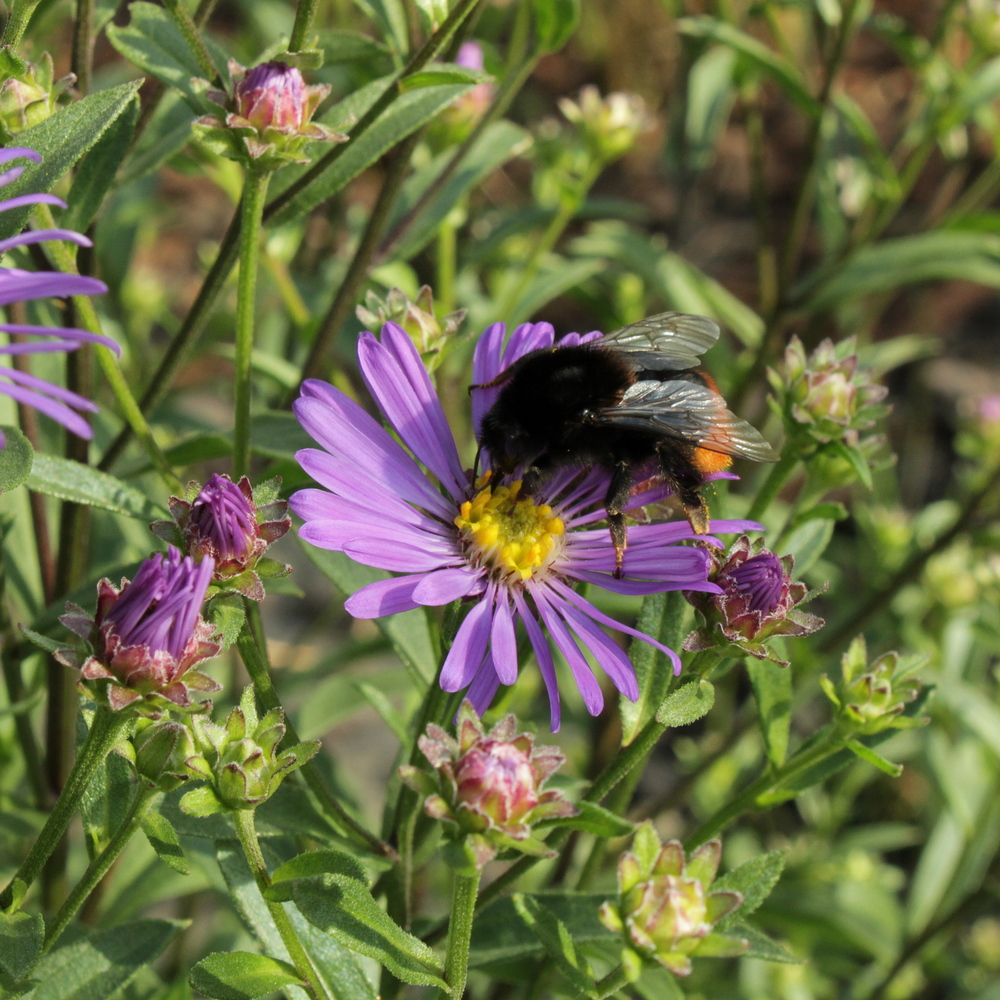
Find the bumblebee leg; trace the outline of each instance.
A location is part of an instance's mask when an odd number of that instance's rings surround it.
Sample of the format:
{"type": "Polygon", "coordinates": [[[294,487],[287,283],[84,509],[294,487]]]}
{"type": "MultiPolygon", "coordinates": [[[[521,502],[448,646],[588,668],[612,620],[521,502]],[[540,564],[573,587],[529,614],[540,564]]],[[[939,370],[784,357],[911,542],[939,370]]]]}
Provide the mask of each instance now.
{"type": "Polygon", "coordinates": [[[662,475],[673,488],[683,507],[686,516],[693,531],[697,534],[707,534],[710,529],[709,508],[701,493],[704,478],[692,462],[691,456],[673,443],[658,446],[657,452],[662,475]]]}
{"type": "Polygon", "coordinates": [[[605,505],[611,538],[615,551],[615,578],[621,578],[624,552],[627,546],[627,532],[623,510],[632,492],[633,478],[630,464],[626,462],[619,462],[615,465],[605,500],[605,505]]]}

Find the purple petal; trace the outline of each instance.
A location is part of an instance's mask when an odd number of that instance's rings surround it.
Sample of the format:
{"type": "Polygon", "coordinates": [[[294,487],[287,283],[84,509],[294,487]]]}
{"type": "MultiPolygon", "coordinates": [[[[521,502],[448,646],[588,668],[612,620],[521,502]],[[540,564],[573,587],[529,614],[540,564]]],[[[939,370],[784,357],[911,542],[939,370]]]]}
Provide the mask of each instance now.
{"type": "Polygon", "coordinates": [[[87,237],[74,231],[63,229],[41,229],[37,230],[29,230],[12,237],[0,241],[0,254],[14,247],[39,243],[51,240],[61,240],[75,243],[80,246],[91,247],[94,243],[87,237]]]}
{"type": "Polygon", "coordinates": [[[405,525],[434,536],[451,539],[455,536],[455,531],[434,518],[391,497],[387,500],[376,492],[360,493],[366,486],[363,480],[321,452],[313,452],[318,457],[315,463],[308,456],[303,466],[305,470],[315,469],[327,483],[334,482],[339,492],[329,492],[323,489],[307,488],[296,492],[290,499],[290,505],[294,513],[306,521],[317,519],[331,520],[342,519],[369,524],[405,525]],[[339,487],[343,485],[350,485],[355,496],[362,495],[363,499],[359,501],[340,495],[339,487]],[[372,496],[379,496],[378,504],[373,507],[372,496]],[[341,473],[336,479],[327,472],[341,473]]]}
{"type": "MultiPolygon", "coordinates": [[[[56,350],[75,350],[83,343],[95,343],[104,345],[121,357],[121,349],[117,342],[109,337],[78,328],[56,327],[28,324],[0,323],[0,331],[16,334],[58,337],[58,341],[44,341],[21,345],[8,345],[13,346],[34,347],[35,350],[42,351],[48,350],[50,344],[56,344],[56,350]]],[[[14,353],[5,348],[0,348],[6,353],[14,353]]]]}
{"type": "Polygon", "coordinates": [[[549,322],[520,324],[511,335],[504,354],[502,369],[508,367],[525,355],[535,350],[552,346],[555,342],[554,328],[549,322]]]}
{"type": "Polygon", "coordinates": [[[18,158],[25,158],[37,163],[42,163],[43,157],[33,149],[27,147],[13,146],[4,149],[0,149],[0,164],[2,164],[18,158]]]}
{"type": "Polygon", "coordinates": [[[461,495],[466,488],[467,483],[454,440],[433,387],[413,344],[403,330],[388,323],[383,329],[384,345],[369,334],[362,334],[358,344],[358,358],[364,380],[384,415],[413,453],[455,497],[461,495]]]}
{"type": "Polygon", "coordinates": [[[105,293],[108,289],[103,282],[85,276],[65,274],[58,272],[30,272],[13,268],[0,268],[0,305],[46,297],[64,298],[75,295],[92,295],[105,293]]]}
{"type": "MultiPolygon", "coordinates": [[[[429,571],[459,564],[462,560],[458,553],[449,553],[440,549],[432,550],[425,544],[411,544],[404,541],[402,536],[380,531],[380,537],[356,538],[345,543],[340,550],[357,561],[377,568],[406,573],[429,571]]],[[[304,538],[305,526],[300,533],[304,538]]]]}
{"type": "MultiPolygon", "coordinates": [[[[428,556],[433,554],[437,561],[436,566],[453,558],[453,553],[448,547],[428,544],[427,536],[406,527],[395,525],[391,526],[379,525],[376,538],[372,538],[373,526],[371,521],[319,519],[310,521],[303,525],[299,532],[301,538],[318,547],[346,552],[349,546],[353,550],[363,544],[394,546],[402,546],[415,549],[428,556]]],[[[380,568],[393,569],[397,568],[391,565],[380,568]]],[[[405,572],[408,567],[399,567],[405,572]]]]}
{"type": "Polygon", "coordinates": [[[62,208],[67,208],[66,203],[59,198],[53,195],[44,193],[33,193],[13,197],[0,202],[0,211],[4,211],[29,205],[46,204],[53,205],[62,208]]]}
{"type": "MultiPolygon", "coordinates": [[[[0,173],[0,187],[5,186],[17,179],[27,169],[23,166],[17,166],[0,173]]],[[[0,160],[1,164],[5,160],[0,160]]]]}
{"type": "MultiPolygon", "coordinates": [[[[501,351],[506,328],[504,323],[496,323],[489,326],[476,343],[473,358],[472,385],[477,386],[490,382],[499,375],[501,351]]],[[[472,421],[477,434],[483,418],[495,399],[499,389],[473,389],[471,393],[472,421]]]]}
{"type": "Polygon", "coordinates": [[[544,623],[557,647],[563,655],[569,665],[588,712],[596,717],[601,711],[604,704],[603,695],[589,665],[559,614],[548,601],[547,597],[539,587],[532,587],[529,583],[529,589],[544,623]]]}
{"type": "Polygon", "coordinates": [[[517,645],[513,618],[506,593],[499,593],[496,603],[491,632],[491,654],[494,666],[501,683],[508,685],[512,684],[517,680],[518,670],[517,645]]]}
{"type": "Polygon", "coordinates": [[[413,598],[418,604],[426,606],[441,606],[483,590],[483,571],[465,567],[459,568],[437,570],[425,575],[413,592],[413,598]]]}
{"type": "Polygon", "coordinates": [[[482,716],[489,707],[499,687],[500,682],[490,656],[486,656],[482,663],[465,695],[469,700],[478,714],[482,716]]]}
{"type": "Polygon", "coordinates": [[[447,692],[458,691],[470,684],[483,661],[487,652],[493,614],[494,588],[489,588],[480,601],[475,604],[461,624],[441,669],[440,687],[447,692]]]}
{"type": "MultiPolygon", "coordinates": [[[[88,440],[92,438],[93,432],[85,420],[67,406],[40,393],[13,385],[0,384],[0,392],[19,402],[42,412],[78,436],[88,440]]],[[[0,369],[0,375],[8,373],[6,369],[0,369]]]]}
{"type": "Polygon", "coordinates": [[[559,609],[563,616],[611,679],[618,691],[631,701],[637,700],[639,692],[634,669],[627,655],[600,627],[568,603],[563,603],[559,609]]]}
{"type": "Polygon", "coordinates": [[[412,597],[413,591],[425,577],[421,573],[374,582],[361,588],[345,601],[344,608],[352,617],[365,619],[378,618],[420,607],[412,597]]]}
{"type": "Polygon", "coordinates": [[[710,524],[712,532],[721,534],[734,533],[740,534],[751,532],[761,532],[765,531],[764,526],[758,522],[752,520],[738,519],[720,519],[712,518],[710,524]]]}
{"type": "Polygon", "coordinates": [[[546,687],[550,703],[550,727],[552,732],[558,732],[561,725],[561,706],[557,679],[552,655],[547,640],[534,615],[529,608],[518,590],[511,591],[518,613],[524,625],[535,654],[538,665],[546,687]]]}

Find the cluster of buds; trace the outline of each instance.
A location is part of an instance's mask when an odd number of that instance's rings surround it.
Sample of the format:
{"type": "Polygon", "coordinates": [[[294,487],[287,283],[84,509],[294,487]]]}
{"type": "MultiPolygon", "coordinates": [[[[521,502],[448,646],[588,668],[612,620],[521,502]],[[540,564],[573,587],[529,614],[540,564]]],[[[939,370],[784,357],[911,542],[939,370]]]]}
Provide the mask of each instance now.
{"type": "Polygon", "coordinates": [[[811,634],[824,625],[824,621],[816,616],[797,610],[797,606],[817,595],[803,583],[791,579],[793,559],[789,554],[781,558],[764,548],[762,540],[752,543],[746,535],[739,537],[725,555],[709,550],[714,566],[708,578],[723,589],[721,593],[684,592],[684,596],[700,613],[703,624],[686,638],[682,648],[690,652],[717,648],[723,651],[736,646],[731,654],[741,656],[748,654],[787,667],[788,663],[775,657],[766,644],[772,636],[800,637],[811,634]]]}
{"type": "Polygon", "coordinates": [[[20,58],[10,47],[3,47],[0,51],[0,139],[6,144],[14,136],[50,117],[57,109],[59,97],[75,83],[76,78],[73,73],[56,80],[54,76],[53,59],[45,52],[36,64],[20,58]]]}
{"type": "Polygon", "coordinates": [[[559,99],[559,107],[566,119],[575,125],[592,156],[601,163],[609,163],[620,158],[634,146],[638,138],[652,127],[652,119],[641,97],[633,93],[613,92],[603,99],[595,86],[589,85],[582,89],[576,102],[566,98],[559,99]]]}
{"type": "Polygon", "coordinates": [[[809,444],[812,448],[839,441],[852,448],[860,444],[859,431],[869,429],[889,411],[883,401],[888,389],[874,382],[870,371],[859,367],[855,337],[848,338],[835,346],[830,339],[824,340],[808,358],[803,343],[796,337],[792,337],[786,349],[782,371],[769,370],[768,376],[776,395],[775,405],[793,440],[803,447],[809,444]]]}
{"type": "Polygon", "coordinates": [[[551,857],[553,852],[534,836],[533,827],[538,821],[574,816],[578,809],[555,789],[542,790],[547,779],[566,759],[555,746],[534,746],[534,736],[516,732],[515,716],[505,717],[487,733],[470,702],[464,701],[458,713],[456,740],[432,723],[417,744],[436,772],[435,779],[413,766],[400,768],[399,774],[406,783],[426,797],[424,808],[429,815],[444,822],[464,850],[464,861],[479,871],[501,850],[510,849],[538,856],[551,857]]]}
{"type": "Polygon", "coordinates": [[[356,316],[370,330],[379,330],[387,323],[394,323],[403,329],[417,348],[429,371],[433,371],[443,356],[443,349],[453,338],[466,313],[465,309],[459,310],[448,315],[439,320],[434,313],[432,289],[425,284],[420,289],[416,298],[413,302],[399,288],[392,288],[383,301],[372,291],[367,292],[365,305],[356,307],[356,316]]]}
{"type": "MultiPolygon", "coordinates": [[[[218,152],[257,170],[272,170],[286,163],[309,163],[302,153],[308,141],[345,142],[348,137],[312,120],[318,104],[330,93],[329,85],[307,86],[299,69],[277,61],[262,64],[248,71],[233,60],[229,67],[234,89],[233,94],[207,89],[206,96],[220,110],[198,119],[196,124],[199,137],[218,152]]],[[[204,81],[196,81],[201,88],[207,87],[204,81]]]]}
{"type": "Polygon", "coordinates": [[[188,725],[175,721],[162,720],[148,723],[138,730],[131,743],[125,742],[119,746],[118,751],[126,753],[141,782],[147,787],[165,793],[172,791],[192,778],[192,773],[187,766],[187,761],[195,756],[197,751],[192,733],[188,725]]]}
{"type": "Polygon", "coordinates": [[[263,600],[264,592],[261,577],[270,578],[288,575],[290,566],[261,557],[270,544],[288,532],[292,521],[287,515],[287,503],[278,497],[279,480],[271,480],[252,490],[247,476],[235,484],[228,476],[215,474],[201,488],[194,482],[190,483],[185,498],[171,497],[168,506],[174,521],[155,521],[150,527],[155,534],[184,551],[198,563],[207,558],[214,563],[213,584],[224,591],[236,591],[254,600],[263,600]]]}
{"type": "Polygon", "coordinates": [[[286,776],[309,761],[319,748],[319,741],[301,742],[279,752],[278,747],[286,732],[281,709],[274,709],[259,718],[255,707],[253,687],[244,691],[238,706],[232,709],[224,726],[202,718],[195,719],[193,725],[197,752],[185,760],[185,767],[195,777],[204,780],[207,784],[185,793],[180,802],[182,810],[192,815],[203,816],[226,811],[253,809],[273,795],[286,776]]]}
{"type": "Polygon", "coordinates": [[[836,687],[825,674],[821,679],[823,690],[836,708],[839,722],[843,728],[857,735],[871,735],[889,729],[917,728],[927,720],[904,715],[905,706],[916,699],[922,687],[921,681],[912,675],[922,661],[918,657],[906,668],[899,670],[899,656],[895,651],[884,654],[868,664],[864,637],[858,635],[842,658],[842,680],[836,687]]]}
{"type": "Polygon", "coordinates": [[[220,688],[214,680],[191,668],[218,653],[220,647],[214,640],[215,628],[200,615],[214,569],[211,557],[198,562],[171,547],[167,556],[158,553],[143,562],[132,581],[123,579],[118,589],[106,578],[99,582],[96,614],[92,617],[83,609],[71,603],[59,621],[86,641],[86,649],[65,648],[54,655],[62,664],[81,670],[81,686],[88,696],[114,710],[131,709],[155,716],[167,708],[194,711],[204,710],[209,704],[191,702],[190,691],[211,692],[220,688]]]}
{"type": "Polygon", "coordinates": [[[659,964],[680,977],[691,973],[691,957],[732,957],[746,952],[750,946],[746,939],[727,936],[715,930],[715,925],[743,905],[743,895],[733,891],[709,892],[721,859],[721,843],[717,840],[709,841],[694,851],[686,861],[682,845],[676,840],[662,845],[651,823],[647,821],[636,832],[631,851],[622,855],[618,868],[618,900],[603,904],[599,915],[604,926],[624,937],[623,964],[630,982],[638,979],[645,964],[659,964]]]}

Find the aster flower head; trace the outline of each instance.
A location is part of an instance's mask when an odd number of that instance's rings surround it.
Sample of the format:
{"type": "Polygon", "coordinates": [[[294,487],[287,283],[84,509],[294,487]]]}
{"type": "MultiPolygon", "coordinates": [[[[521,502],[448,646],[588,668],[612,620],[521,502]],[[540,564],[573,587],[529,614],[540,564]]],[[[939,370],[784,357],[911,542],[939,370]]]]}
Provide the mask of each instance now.
{"type": "Polygon", "coordinates": [[[199,711],[207,706],[191,702],[190,691],[212,692],[220,688],[214,680],[191,668],[218,653],[220,646],[213,640],[215,629],[200,614],[215,566],[209,557],[199,563],[172,548],[166,556],[157,553],[143,562],[132,581],[123,579],[118,589],[106,578],[99,582],[97,609],[93,618],[78,606],[70,603],[60,621],[88,643],[85,653],[71,648],[56,654],[61,663],[81,670],[81,687],[95,700],[117,710],[128,708],[155,716],[165,708],[199,711]]]}
{"type": "MultiPolygon", "coordinates": [[[[310,159],[302,154],[309,141],[346,142],[346,136],[311,119],[318,105],[330,92],[330,85],[307,86],[298,68],[279,61],[270,61],[248,70],[231,59],[229,69],[234,88],[232,95],[208,89],[205,96],[219,109],[197,120],[196,125],[202,138],[220,153],[259,170],[272,170],[286,163],[308,163],[310,159]]],[[[195,81],[202,90],[207,86],[204,81],[195,81]]]]}
{"type": "Polygon", "coordinates": [[[709,577],[720,587],[720,593],[688,592],[684,596],[699,611],[703,624],[688,636],[683,647],[687,652],[736,646],[733,655],[750,655],[786,666],[787,662],[776,658],[766,644],[772,636],[806,636],[823,626],[823,620],[813,615],[797,610],[797,606],[815,596],[804,583],[791,580],[793,558],[789,555],[780,558],[763,547],[763,541],[752,543],[746,535],[737,539],[727,553],[710,553],[715,568],[709,577]]]}
{"type": "Polygon", "coordinates": [[[641,135],[652,127],[652,120],[642,98],[637,94],[625,92],[614,92],[602,98],[596,86],[588,85],[582,89],[576,102],[566,98],[559,99],[559,107],[565,117],[577,127],[585,143],[595,157],[602,162],[610,162],[619,158],[629,151],[641,135]]]}
{"type": "Polygon", "coordinates": [[[535,746],[532,734],[518,733],[515,716],[506,716],[487,733],[468,699],[459,710],[456,739],[432,723],[417,744],[436,772],[436,781],[415,767],[400,767],[399,774],[414,789],[426,795],[425,812],[443,821],[457,838],[466,838],[473,868],[480,869],[502,849],[509,848],[540,856],[555,856],[533,834],[532,826],[541,820],[574,816],[578,810],[556,789],[542,789],[549,776],[562,765],[566,757],[554,746],[535,746]]]}
{"type": "Polygon", "coordinates": [[[287,515],[287,503],[278,497],[279,480],[272,480],[252,489],[248,478],[244,476],[235,484],[227,475],[213,474],[202,487],[195,482],[189,484],[186,498],[171,497],[168,506],[174,521],[159,521],[151,524],[151,530],[166,541],[177,546],[199,561],[207,556],[214,561],[213,583],[224,590],[233,590],[259,601],[265,596],[261,576],[271,577],[287,575],[291,567],[261,557],[270,544],[288,532],[292,521],[287,515]]]}
{"type": "Polygon", "coordinates": [[[748,950],[749,941],[714,931],[715,925],[743,905],[743,895],[733,891],[709,891],[721,860],[721,843],[715,839],[701,845],[686,859],[681,843],[675,840],[662,844],[652,824],[647,820],[637,831],[631,851],[622,854],[618,868],[618,900],[603,904],[599,916],[604,925],[624,937],[623,962],[630,979],[638,979],[644,964],[660,964],[679,976],[686,976],[692,971],[691,956],[722,957],[739,955],[748,950]]]}
{"type": "MultiPolygon", "coordinates": [[[[462,464],[442,409],[415,346],[402,328],[389,322],[379,338],[364,332],[358,346],[361,375],[401,444],[358,405],[332,386],[310,379],[293,409],[301,424],[323,448],[299,451],[297,461],[322,488],[301,490],[291,498],[291,509],[305,521],[299,535],[312,545],[343,552],[360,563],[403,574],[362,587],[344,605],[355,618],[374,618],[424,606],[439,606],[467,598],[468,609],[442,667],[440,682],[445,691],[464,690],[478,713],[486,710],[500,684],[513,684],[518,674],[517,627],[522,626],[534,651],[550,699],[552,730],[560,726],[560,701],[551,641],[567,662],[588,712],[598,714],[604,698],[584,651],[590,652],[622,693],[633,701],[639,693],[633,668],[623,649],[604,632],[603,625],[636,637],[663,651],[680,671],[678,655],[650,637],[612,620],[572,587],[577,582],[592,583],[618,593],[636,595],[672,590],[720,591],[707,579],[710,562],[705,548],[677,544],[696,537],[687,522],[631,525],[620,580],[615,577],[615,551],[603,521],[608,474],[600,470],[561,469],[531,497],[523,496],[518,479],[475,478],[462,464]]],[[[473,364],[473,383],[485,385],[526,352],[555,344],[552,326],[543,323],[518,326],[504,347],[505,325],[492,325],[477,344],[473,364]]],[[[477,427],[499,390],[494,388],[473,393],[473,421],[477,427]]],[[[712,525],[719,532],[757,530],[755,522],[715,520],[712,525]]],[[[656,487],[632,498],[632,508],[664,498],[668,490],[656,487]]],[[[563,346],[599,336],[570,334],[559,342],[563,346]]]]}
{"type": "MultiPolygon", "coordinates": [[[[0,393],[41,412],[80,437],[90,440],[93,431],[80,413],[97,412],[98,408],[91,400],[26,372],[10,367],[0,367],[0,393]]],[[[0,267],[0,306],[48,298],[103,294],[108,290],[104,283],[90,277],[51,271],[29,271],[11,267],[0,267]]],[[[80,329],[41,325],[0,322],[0,331],[9,335],[10,343],[0,345],[0,354],[13,355],[75,351],[87,343],[97,343],[120,353],[117,344],[109,338],[80,329]]],[[[13,248],[53,240],[66,240],[82,246],[92,246],[91,241],[83,235],[64,229],[27,231],[0,241],[0,255],[13,248]]],[[[0,201],[0,211],[19,209],[29,205],[46,204],[67,207],[62,200],[50,194],[32,192],[0,201]]],[[[0,150],[0,166],[16,159],[26,159],[40,164],[42,157],[30,148],[10,147],[0,150]]],[[[13,183],[23,172],[26,167],[17,165],[0,172],[0,187],[13,183]]],[[[4,441],[0,432],[0,448],[4,441]]]]}

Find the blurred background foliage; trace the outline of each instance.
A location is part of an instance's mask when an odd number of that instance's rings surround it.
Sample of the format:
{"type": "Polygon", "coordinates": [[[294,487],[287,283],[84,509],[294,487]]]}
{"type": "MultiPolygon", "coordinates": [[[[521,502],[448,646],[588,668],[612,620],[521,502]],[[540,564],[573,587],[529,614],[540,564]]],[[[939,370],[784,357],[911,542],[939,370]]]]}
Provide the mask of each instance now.
{"type": "MultiPolygon", "coordinates": [[[[256,470],[284,476],[287,491],[305,481],[290,456],[306,439],[285,408],[315,342],[330,338],[313,371],[364,399],[353,358],[358,305],[432,285],[437,314],[468,311],[437,370],[439,385],[469,460],[475,452],[466,410],[470,340],[490,321],[550,320],[559,332],[611,329],[667,308],[715,316],[728,332],[707,362],[732,406],[778,441],[783,421],[766,406],[768,368],[778,366],[793,333],[812,351],[826,338],[856,337],[861,364],[889,388],[890,411],[861,460],[796,462],[763,515],[769,548],[796,556],[796,576],[828,589],[811,607],[828,627],[782,647],[794,678],[783,736],[767,729],[742,665],[716,678],[716,708],[697,724],[668,732],[623,808],[674,836],[711,814],[762,767],[770,739],[801,743],[828,718],[819,675],[839,675],[838,656],[862,630],[873,655],[892,649],[927,656],[920,676],[935,687],[929,729],[901,732],[879,751],[905,767],[895,779],[858,760],[796,798],[744,819],[724,842],[728,868],[771,848],[787,848],[787,870],[758,918],[806,964],[772,964],[748,959],[698,966],[683,987],[688,998],[1000,1000],[1000,487],[1000,103],[1000,8],[991,0],[759,0],[584,0],[574,27],[572,3],[550,5],[571,30],[546,52],[536,44],[540,4],[491,1],[478,6],[469,35],[480,42],[491,84],[413,112],[418,131],[382,144],[313,211],[267,227],[258,300],[256,470]],[[589,86],[641,96],[630,108],[634,133],[622,149],[568,119],[559,104],[589,86]],[[508,105],[442,182],[440,171],[499,89],[508,105]]],[[[183,480],[227,467],[235,293],[226,283],[192,351],[165,385],[155,369],[186,321],[240,198],[240,170],[189,138],[194,112],[151,73],[127,122],[114,186],[91,216],[82,207],[81,173],[57,189],[72,205],[63,222],[94,230],[92,270],[110,285],[101,317],[125,349],[124,367],[138,395],[150,389],[155,433],[183,480]]],[[[304,740],[323,736],[331,778],[373,823],[397,747],[392,727],[416,698],[396,655],[407,647],[418,670],[434,666],[425,635],[404,614],[379,629],[343,614],[340,593],[363,583],[363,571],[315,550],[304,552],[288,537],[279,554],[296,572],[264,609],[280,688],[304,740]]],[[[129,986],[129,997],[185,996],[184,969],[205,951],[233,946],[243,933],[218,890],[210,840],[177,814],[195,873],[183,879],[134,843],[91,912],[126,921],[148,907],[175,917],[213,914],[173,944],[164,964],[129,986]]],[[[324,64],[308,77],[333,86],[328,125],[344,121],[354,93],[399,68],[426,30],[419,5],[399,0],[329,0],[315,20],[324,64]]],[[[136,26],[160,7],[96,0],[92,93],[170,63],[136,26]]],[[[249,66],[281,50],[295,11],[285,0],[218,0],[206,25],[212,48],[249,66]]],[[[593,721],[574,701],[560,740],[578,774],[594,774],[621,738],[617,703],[593,721]]],[[[120,573],[150,548],[143,521],[94,511],[90,533],[95,576],[120,573]]],[[[0,717],[0,819],[22,838],[39,822],[9,722],[0,717]]],[[[96,421],[97,453],[162,509],[165,494],[108,409],[96,421]]],[[[71,70],[73,4],[40,0],[22,54],[53,53],[56,78],[71,70]]],[[[13,592],[24,620],[53,619],[28,533],[7,539],[13,592]]],[[[769,471],[739,469],[745,482],[713,498],[715,513],[743,517],[769,471]]],[[[498,706],[545,727],[538,680],[529,670],[498,706]]],[[[500,1000],[533,975],[533,965],[513,965],[491,996],[500,1000]]],[[[30,523],[26,491],[3,498],[4,513],[30,523]]],[[[444,906],[434,874],[421,887],[430,913],[444,906]]],[[[596,889],[613,884],[611,861],[595,877],[596,889]]],[[[671,996],[643,979],[644,997],[671,996]]]]}

